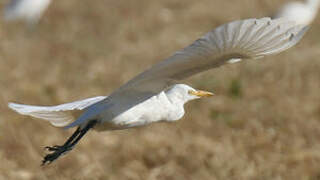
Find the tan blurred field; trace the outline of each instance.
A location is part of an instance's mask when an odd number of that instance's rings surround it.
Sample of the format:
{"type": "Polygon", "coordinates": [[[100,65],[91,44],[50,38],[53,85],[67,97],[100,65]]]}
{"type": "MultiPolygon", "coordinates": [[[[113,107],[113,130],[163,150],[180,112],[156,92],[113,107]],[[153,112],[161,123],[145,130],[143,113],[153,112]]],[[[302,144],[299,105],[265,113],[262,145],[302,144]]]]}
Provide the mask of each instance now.
{"type": "MultiPolygon", "coordinates": [[[[214,91],[216,96],[210,99],[203,99],[188,103],[186,107],[187,113],[180,122],[167,124],[155,124],[144,128],[100,133],[92,132],[87,135],[72,152],[48,166],[40,167],[40,163],[45,152],[42,148],[48,145],[62,144],[72,132],[52,127],[46,122],[19,115],[6,108],[9,101],[31,104],[52,105],[98,95],[106,95],[141,71],[186,46],[205,33],[221,24],[234,20],[252,17],[263,17],[271,14],[286,1],[271,0],[130,0],[55,0],[34,32],[30,32],[20,23],[6,24],[0,20],[0,179],[25,180],[84,179],[137,180],[141,179],[154,180],[238,180],[246,179],[259,180],[315,180],[320,178],[320,30],[319,17],[314,23],[304,39],[295,47],[283,53],[260,60],[230,65],[204,73],[185,81],[196,88],[214,91]]],[[[0,1],[1,10],[8,1],[0,1]]]]}

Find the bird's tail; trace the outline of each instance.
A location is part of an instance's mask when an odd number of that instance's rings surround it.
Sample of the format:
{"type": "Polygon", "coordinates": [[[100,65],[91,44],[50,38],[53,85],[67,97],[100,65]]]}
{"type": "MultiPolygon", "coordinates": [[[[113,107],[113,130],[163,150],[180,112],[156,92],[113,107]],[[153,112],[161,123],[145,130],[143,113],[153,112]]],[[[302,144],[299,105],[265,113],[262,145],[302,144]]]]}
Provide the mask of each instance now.
{"type": "Polygon", "coordinates": [[[106,96],[96,96],[98,97],[94,97],[77,101],[72,102],[54,106],[41,106],[27,105],[14,103],[10,103],[9,102],[8,107],[17,112],[20,114],[27,115],[38,118],[48,121],[53,125],[58,127],[62,127],[67,125],[75,119],[71,112],[76,110],[80,111],[106,98],[106,96]]]}

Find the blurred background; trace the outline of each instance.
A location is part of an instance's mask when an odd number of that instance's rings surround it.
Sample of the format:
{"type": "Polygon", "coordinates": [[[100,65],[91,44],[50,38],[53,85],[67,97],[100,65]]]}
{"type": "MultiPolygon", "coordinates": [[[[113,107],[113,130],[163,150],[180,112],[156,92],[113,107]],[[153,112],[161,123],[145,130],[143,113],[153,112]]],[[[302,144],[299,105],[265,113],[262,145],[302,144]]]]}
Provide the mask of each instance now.
{"type": "MultiPolygon", "coordinates": [[[[84,179],[137,180],[141,179],[156,180],[199,180],[284,179],[313,180],[320,179],[320,37],[320,29],[319,18],[316,19],[302,41],[296,46],[283,53],[258,60],[225,66],[190,78],[186,82],[194,87],[215,92],[215,97],[191,102],[186,105],[186,116],[176,123],[162,123],[136,129],[99,133],[93,131],[87,134],[72,152],[48,166],[40,167],[41,161],[46,152],[43,148],[48,145],[61,144],[72,134],[73,130],[64,130],[53,127],[47,122],[16,114],[7,108],[8,101],[39,105],[53,105],[99,95],[106,95],[149,66],[164,59],[219,25],[238,19],[269,16],[275,12],[287,1],[281,0],[150,0],[54,0],[36,27],[31,31],[22,23],[6,23],[0,19],[0,179],[21,180],[42,179],[84,179]]],[[[1,13],[9,1],[0,1],[1,13]]]]}

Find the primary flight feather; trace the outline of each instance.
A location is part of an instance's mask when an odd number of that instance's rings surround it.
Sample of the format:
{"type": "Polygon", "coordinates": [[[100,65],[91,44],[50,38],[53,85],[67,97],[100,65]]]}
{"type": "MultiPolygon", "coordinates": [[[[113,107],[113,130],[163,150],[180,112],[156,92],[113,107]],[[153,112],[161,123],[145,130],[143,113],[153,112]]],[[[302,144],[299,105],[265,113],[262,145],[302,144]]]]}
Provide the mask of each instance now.
{"type": "Polygon", "coordinates": [[[197,90],[185,84],[176,84],[181,80],[200,72],[226,64],[240,61],[246,59],[254,59],[281,52],[295,45],[302,37],[308,28],[298,25],[285,19],[280,19],[272,20],[268,18],[261,19],[251,19],[235,21],[221,26],[208,33],[187,47],[175,53],[167,59],[155,65],[138,75],[116,90],[107,97],[101,96],[82,100],[61,105],[48,107],[24,105],[13,103],[9,103],[10,108],[21,114],[28,115],[44,119],[56,126],[64,126],[65,128],[78,127],[74,133],[63,145],[48,147],[46,148],[52,152],[44,157],[43,164],[50,163],[66,152],[71,150],[89,129],[104,130],[110,130],[123,129],[146,125],[154,122],[165,121],[175,121],[181,119],[184,114],[184,104],[188,101],[202,97],[208,97],[214,95],[206,91],[197,90]],[[68,124],[72,119],[71,114],[67,112],[75,109],[84,111],[74,122],[68,124]]]}

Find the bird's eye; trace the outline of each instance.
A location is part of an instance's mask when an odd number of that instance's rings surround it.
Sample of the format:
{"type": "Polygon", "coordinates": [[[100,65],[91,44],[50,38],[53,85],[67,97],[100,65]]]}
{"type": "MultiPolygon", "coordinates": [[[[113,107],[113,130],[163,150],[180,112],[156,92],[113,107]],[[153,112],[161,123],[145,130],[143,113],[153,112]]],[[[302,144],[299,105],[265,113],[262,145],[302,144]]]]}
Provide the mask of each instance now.
{"type": "Polygon", "coordinates": [[[188,90],[188,94],[191,95],[196,95],[195,91],[191,90],[188,90]]]}

